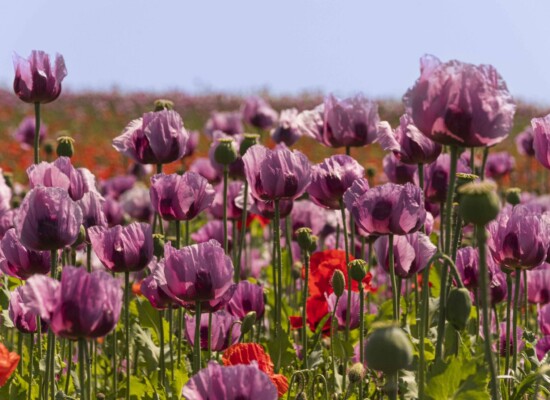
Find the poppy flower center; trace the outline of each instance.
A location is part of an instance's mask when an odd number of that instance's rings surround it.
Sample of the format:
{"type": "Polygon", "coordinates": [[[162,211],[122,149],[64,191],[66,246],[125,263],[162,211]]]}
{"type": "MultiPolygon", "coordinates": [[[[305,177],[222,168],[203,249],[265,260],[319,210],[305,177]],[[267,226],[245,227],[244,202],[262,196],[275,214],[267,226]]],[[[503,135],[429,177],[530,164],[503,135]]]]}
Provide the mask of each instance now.
{"type": "Polygon", "coordinates": [[[381,200],[377,202],[372,210],[372,217],[377,220],[383,220],[387,219],[390,215],[392,211],[392,203],[386,200],[381,200]]]}

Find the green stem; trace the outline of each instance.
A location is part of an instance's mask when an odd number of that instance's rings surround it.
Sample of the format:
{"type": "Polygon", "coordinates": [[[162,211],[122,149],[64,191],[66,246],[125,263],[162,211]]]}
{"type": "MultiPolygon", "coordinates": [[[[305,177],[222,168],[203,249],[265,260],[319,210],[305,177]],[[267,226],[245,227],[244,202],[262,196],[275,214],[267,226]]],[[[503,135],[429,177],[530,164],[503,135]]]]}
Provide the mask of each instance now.
{"type": "MultiPolygon", "coordinates": [[[[360,324],[359,331],[359,338],[360,360],[361,364],[365,367],[364,352],[364,337],[365,333],[364,326],[364,296],[365,298],[364,290],[364,286],[362,282],[359,282],[360,296],[359,320],[360,324]]],[[[363,399],[363,383],[361,380],[359,383],[359,399],[363,399]]]]}
{"type": "Polygon", "coordinates": [[[159,310],[159,338],[160,354],[159,361],[160,373],[159,382],[162,387],[166,386],[165,385],[165,364],[164,353],[165,355],[164,346],[164,341],[165,343],[164,336],[164,320],[163,316],[164,312],[163,310],[159,310]]]}
{"type": "Polygon", "coordinates": [[[92,271],[92,261],[91,263],[92,256],[91,252],[92,248],[91,243],[87,243],[86,247],[86,251],[87,263],[86,262],[87,267],[87,271],[90,272],[92,271]]]}
{"type": "MultiPolygon", "coordinates": [[[[33,378],[33,374],[34,354],[34,334],[30,332],[29,339],[29,367],[28,365],[29,371],[29,387],[28,391],[27,400],[30,400],[31,398],[33,378]]],[[[69,391],[65,390],[66,394],[69,391]]],[[[69,380],[69,378],[66,379],[69,380]]],[[[69,371],[70,373],[70,368],[69,371]]]]}
{"type": "Polygon", "coordinates": [[[196,323],[195,328],[194,339],[193,370],[193,374],[197,374],[201,367],[201,339],[200,335],[201,315],[201,305],[200,301],[196,301],[195,313],[196,323]]]}
{"type": "Polygon", "coordinates": [[[86,341],[83,337],[78,340],[79,369],[80,381],[80,392],[82,400],[89,400],[87,394],[85,382],[86,380],[86,357],[85,355],[86,341]]]}
{"type": "Polygon", "coordinates": [[[116,326],[113,332],[113,387],[115,395],[115,399],[118,395],[118,356],[117,352],[118,344],[117,331],[116,326]]]}
{"type": "Polygon", "coordinates": [[[124,298],[125,336],[125,345],[126,367],[126,400],[130,400],[130,377],[131,373],[130,364],[130,343],[129,338],[130,334],[129,325],[129,298],[130,286],[129,271],[125,271],[125,283],[124,298]]]}
{"type": "Polygon", "coordinates": [[[309,272],[309,266],[310,256],[308,251],[304,251],[304,261],[305,277],[302,298],[302,349],[303,361],[304,369],[308,369],[308,360],[307,345],[308,347],[307,338],[307,300],[308,294],[309,272]]]}
{"type": "Polygon", "coordinates": [[[173,344],[173,340],[172,336],[173,330],[173,311],[172,307],[169,307],[168,310],[169,335],[169,343],[170,357],[171,369],[170,367],[171,372],[171,376],[172,382],[174,379],[174,373],[173,344]]]}
{"type": "Polygon", "coordinates": [[[489,152],[489,147],[485,147],[484,149],[482,163],[480,174],[480,179],[483,180],[484,180],[485,176],[485,169],[488,156],[489,152]]]}
{"type": "Polygon", "coordinates": [[[72,366],[72,358],[73,342],[69,340],[68,343],[69,348],[68,355],[67,377],[65,384],[65,394],[68,394],[69,392],[70,381],[72,366]]]}
{"type": "MultiPolygon", "coordinates": [[[[208,320],[208,330],[207,351],[207,360],[208,362],[211,358],[212,350],[212,344],[211,340],[212,334],[212,313],[213,312],[209,311],[208,320]]],[[[229,341],[231,344],[232,337],[233,336],[229,336],[229,341]]]]}
{"type": "Polygon", "coordinates": [[[236,268],[235,281],[238,283],[240,279],[240,270],[241,266],[242,254],[245,242],[247,229],[246,224],[247,220],[248,196],[248,190],[249,188],[247,179],[244,182],[244,192],[243,207],[241,217],[241,232],[240,236],[238,254],[236,262],[236,268]]]}
{"type": "Polygon", "coordinates": [[[274,235],[274,243],[276,250],[277,255],[276,260],[277,288],[277,292],[278,300],[277,298],[276,321],[276,335],[278,336],[282,328],[282,271],[280,237],[280,216],[279,199],[274,200],[275,208],[274,235]]]}
{"type": "Polygon", "coordinates": [[[40,125],[41,121],[40,114],[40,103],[36,102],[35,104],[34,102],[35,114],[35,125],[34,146],[34,164],[38,164],[39,162],[39,149],[40,129],[40,125]]]}
{"type": "Polygon", "coordinates": [[[398,321],[399,315],[399,309],[397,287],[397,283],[395,271],[394,252],[393,243],[394,241],[393,234],[389,234],[388,239],[388,245],[389,263],[392,292],[393,314],[393,321],[398,321]]]}
{"type": "Polygon", "coordinates": [[[527,331],[529,328],[529,309],[527,285],[527,270],[523,270],[523,282],[525,290],[523,291],[524,297],[523,301],[524,303],[525,311],[525,315],[524,313],[525,319],[524,327],[527,331]]]}
{"type": "Polygon", "coordinates": [[[510,348],[511,320],[511,306],[513,301],[512,282],[511,272],[506,272],[507,292],[508,299],[507,303],[506,312],[506,329],[505,344],[506,342],[505,349],[505,368],[504,373],[507,374],[509,373],[510,363],[510,348]]]}
{"type": "Polygon", "coordinates": [[[223,172],[223,223],[224,245],[224,250],[227,255],[228,253],[228,234],[227,211],[227,195],[228,189],[229,169],[228,165],[224,165],[223,172]]]}
{"type": "MultiPolygon", "coordinates": [[[[336,393],[337,391],[337,385],[336,374],[337,370],[336,365],[336,360],[334,352],[334,347],[331,340],[330,352],[331,351],[332,366],[333,372],[332,376],[333,386],[333,392],[336,393]]],[[[337,334],[337,330],[334,328],[338,326],[337,325],[335,316],[335,312],[337,308],[339,300],[340,300],[340,296],[337,296],[335,304],[333,311],[331,315],[331,322],[330,326],[331,338],[337,334]]]]}
{"type": "Polygon", "coordinates": [[[518,313],[520,292],[521,278],[521,271],[518,267],[515,272],[514,302],[513,317],[512,321],[513,323],[512,331],[513,349],[513,356],[512,367],[514,374],[517,368],[517,353],[518,355],[517,346],[517,331],[518,313]]]}
{"type": "MultiPolygon", "coordinates": [[[[351,296],[350,294],[352,290],[352,280],[350,279],[349,254],[349,246],[347,230],[346,216],[345,211],[345,206],[342,198],[339,200],[342,220],[343,232],[344,239],[345,255],[347,275],[348,279],[347,286],[348,293],[347,300],[347,310],[351,310],[351,296]]],[[[349,338],[350,325],[351,317],[351,312],[346,312],[345,340],[347,341],[349,338]]]]}

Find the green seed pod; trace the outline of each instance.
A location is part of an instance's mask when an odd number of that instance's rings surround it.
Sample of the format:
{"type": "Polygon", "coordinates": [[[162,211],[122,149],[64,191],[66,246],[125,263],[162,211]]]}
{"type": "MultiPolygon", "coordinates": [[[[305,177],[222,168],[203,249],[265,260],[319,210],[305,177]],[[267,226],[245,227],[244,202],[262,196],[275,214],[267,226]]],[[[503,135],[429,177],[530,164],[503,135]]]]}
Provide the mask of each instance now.
{"type": "Polygon", "coordinates": [[[295,233],[297,240],[299,246],[301,250],[308,251],[310,247],[312,232],[311,228],[303,227],[298,229],[297,229],[295,233]]]}
{"type": "Polygon", "coordinates": [[[517,188],[509,188],[506,192],[506,201],[510,204],[514,206],[520,203],[521,199],[521,189],[516,187],[517,188]]]}
{"type": "Polygon", "coordinates": [[[314,252],[317,248],[317,244],[319,239],[318,236],[315,235],[311,235],[310,238],[309,251],[310,253],[314,252]]]}
{"type": "Polygon", "coordinates": [[[297,262],[294,262],[291,270],[291,274],[294,281],[295,280],[301,278],[302,274],[302,268],[303,266],[301,262],[299,261],[295,261],[297,262]]]}
{"type": "Polygon", "coordinates": [[[460,196],[459,189],[466,184],[476,181],[476,180],[480,178],[478,176],[474,174],[464,173],[457,173],[456,176],[455,198],[455,202],[460,200],[460,196]]]}
{"type": "Polygon", "coordinates": [[[368,265],[367,264],[364,260],[360,259],[355,259],[357,260],[354,260],[349,263],[350,271],[350,275],[352,279],[358,282],[362,282],[362,280],[366,277],[368,265]]]}
{"type": "Polygon", "coordinates": [[[500,200],[495,192],[496,188],[496,184],[486,181],[481,182],[474,182],[466,184],[459,189],[460,197],[460,211],[465,222],[483,226],[496,218],[500,210],[500,200]]]}
{"type": "Polygon", "coordinates": [[[232,163],[236,160],[238,155],[236,150],[236,146],[234,140],[230,138],[223,138],[218,140],[218,144],[215,149],[214,154],[215,161],[220,164],[224,165],[228,165],[232,163]]]}
{"type": "Polygon", "coordinates": [[[392,324],[380,326],[373,331],[367,340],[365,351],[366,361],[369,368],[391,374],[409,366],[413,359],[413,353],[412,346],[409,339],[402,329],[392,324]]]}
{"type": "Polygon", "coordinates": [[[348,372],[349,381],[353,384],[358,383],[364,378],[365,370],[364,366],[360,363],[355,363],[350,369],[348,372]]]}
{"type": "Polygon", "coordinates": [[[50,140],[45,140],[43,146],[44,152],[49,156],[53,155],[54,151],[56,147],[54,143],[50,140]]]}
{"type": "Polygon", "coordinates": [[[158,99],[154,101],[154,111],[156,112],[164,110],[173,110],[174,108],[174,104],[171,100],[163,99],[158,99]]]}
{"type": "Polygon", "coordinates": [[[343,293],[345,288],[345,278],[343,274],[340,270],[335,270],[333,275],[332,278],[331,284],[335,294],[338,297],[342,296],[343,293]]]}
{"type": "Polygon", "coordinates": [[[72,137],[66,136],[61,136],[57,138],[57,145],[56,152],[58,156],[59,157],[64,156],[69,158],[73,156],[74,152],[74,145],[75,141],[72,137]]]}
{"type": "Polygon", "coordinates": [[[73,244],[72,246],[75,248],[79,246],[86,241],[86,228],[82,225],[81,224],[79,231],[79,233],[76,240],[73,244]]]}
{"type": "Polygon", "coordinates": [[[257,317],[256,312],[254,311],[250,311],[250,312],[246,314],[242,321],[241,328],[241,334],[243,335],[249,332],[253,327],[256,321],[257,317]]]}
{"type": "Polygon", "coordinates": [[[241,143],[240,145],[239,152],[241,156],[243,156],[249,148],[256,144],[258,144],[260,136],[257,134],[244,134],[244,138],[241,143]]]}
{"type": "Polygon", "coordinates": [[[164,255],[164,246],[165,242],[164,237],[162,234],[155,233],[154,235],[153,233],[153,242],[154,254],[157,258],[161,259],[164,255]]]}
{"type": "Polygon", "coordinates": [[[463,331],[466,327],[469,319],[472,306],[472,303],[469,291],[465,288],[452,288],[448,296],[446,318],[449,323],[458,331],[463,331]]]}

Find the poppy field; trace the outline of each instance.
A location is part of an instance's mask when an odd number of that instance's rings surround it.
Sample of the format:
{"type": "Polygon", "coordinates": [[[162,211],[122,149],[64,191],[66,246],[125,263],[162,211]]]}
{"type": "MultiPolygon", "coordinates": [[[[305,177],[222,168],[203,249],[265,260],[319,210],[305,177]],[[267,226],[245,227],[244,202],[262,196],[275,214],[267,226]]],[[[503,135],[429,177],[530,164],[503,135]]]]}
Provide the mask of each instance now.
{"type": "Polygon", "coordinates": [[[420,72],[400,101],[313,94],[292,97],[252,96],[127,93],[71,93],[62,89],[71,65],[63,57],[34,50],[28,58],[14,55],[13,90],[0,90],[0,136],[4,145],[0,158],[0,399],[218,400],[335,399],[550,399],[550,194],[550,115],[546,109],[516,101],[496,68],[426,55],[420,59],[420,72]]]}

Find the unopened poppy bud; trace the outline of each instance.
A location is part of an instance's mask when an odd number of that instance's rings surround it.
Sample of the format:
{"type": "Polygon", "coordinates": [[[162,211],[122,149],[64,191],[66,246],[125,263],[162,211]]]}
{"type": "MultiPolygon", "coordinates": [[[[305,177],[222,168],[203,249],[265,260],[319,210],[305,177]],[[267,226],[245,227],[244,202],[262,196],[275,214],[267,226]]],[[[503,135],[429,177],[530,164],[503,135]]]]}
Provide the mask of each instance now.
{"type": "Polygon", "coordinates": [[[249,332],[253,327],[256,321],[257,317],[257,315],[255,311],[249,311],[245,316],[242,321],[241,328],[241,334],[243,335],[249,332]]]}
{"type": "Polygon", "coordinates": [[[521,199],[521,189],[516,187],[517,188],[509,188],[506,192],[506,201],[510,204],[514,206],[520,203],[521,199]]]}
{"type": "Polygon", "coordinates": [[[466,184],[476,181],[479,177],[477,175],[468,173],[457,173],[456,176],[455,198],[456,201],[459,201],[460,197],[459,189],[466,184]]]}
{"type": "Polygon", "coordinates": [[[54,153],[55,147],[55,143],[50,140],[46,140],[43,145],[44,153],[45,151],[46,155],[50,156],[54,153]]]}
{"type": "Polygon", "coordinates": [[[409,366],[413,359],[413,353],[411,344],[409,339],[402,329],[392,324],[387,325],[382,325],[377,328],[375,328],[367,340],[365,351],[366,362],[369,368],[391,374],[409,366]]]}
{"type": "Polygon", "coordinates": [[[57,138],[57,145],[56,152],[59,158],[60,157],[64,156],[67,157],[72,157],[74,153],[74,144],[75,142],[73,138],[68,136],[61,136],[57,138]]]}
{"type": "Polygon", "coordinates": [[[164,110],[173,110],[174,108],[174,104],[171,100],[163,99],[158,99],[154,101],[154,111],[156,112],[164,110]]]}
{"type": "Polygon", "coordinates": [[[355,259],[357,260],[354,260],[349,263],[350,271],[350,275],[352,279],[358,282],[360,282],[364,279],[367,274],[367,263],[363,260],[359,259],[355,259]]]}
{"type": "Polygon", "coordinates": [[[366,169],[366,174],[369,179],[371,179],[375,177],[377,172],[376,168],[372,166],[368,166],[366,169]]]}
{"type": "Polygon", "coordinates": [[[335,270],[333,275],[332,278],[331,284],[335,294],[338,297],[342,296],[343,293],[345,288],[345,278],[343,274],[340,270],[335,270]]]}
{"type": "Polygon", "coordinates": [[[165,245],[164,236],[161,234],[153,234],[153,238],[154,254],[159,259],[163,257],[164,255],[164,243],[165,245]]]}
{"type": "Polygon", "coordinates": [[[500,201],[495,191],[497,186],[494,183],[486,181],[474,182],[466,184],[459,189],[460,197],[460,211],[465,222],[470,222],[476,225],[485,225],[496,218],[500,210],[500,201]]]}
{"type": "Polygon", "coordinates": [[[348,375],[350,383],[353,384],[361,382],[364,377],[365,370],[364,366],[360,363],[355,363],[350,369],[348,372],[348,375]]]}
{"type": "Polygon", "coordinates": [[[86,233],[86,229],[83,224],[80,227],[79,233],[75,242],[74,242],[72,246],[75,248],[79,246],[86,241],[86,237],[87,237],[86,233]]]}
{"type": "Polygon", "coordinates": [[[218,144],[215,149],[214,156],[216,162],[223,165],[227,165],[231,164],[236,160],[238,155],[234,144],[234,140],[229,138],[218,139],[218,144]]]}
{"type": "Polygon", "coordinates": [[[256,144],[258,144],[260,135],[256,134],[244,134],[244,138],[241,143],[240,145],[239,152],[242,157],[250,147],[256,144]]]}
{"type": "Polygon", "coordinates": [[[310,242],[309,251],[310,253],[315,251],[317,248],[317,244],[319,239],[318,236],[314,235],[311,235],[310,238],[310,242]]]}
{"type": "Polygon", "coordinates": [[[448,296],[446,319],[456,330],[461,331],[465,329],[470,316],[472,303],[469,291],[465,288],[452,288],[448,296]]]}
{"type": "Polygon", "coordinates": [[[311,241],[310,239],[312,235],[312,231],[311,229],[306,227],[302,227],[302,228],[297,229],[295,234],[296,234],[297,241],[301,249],[307,251],[309,250],[311,241]]]}

